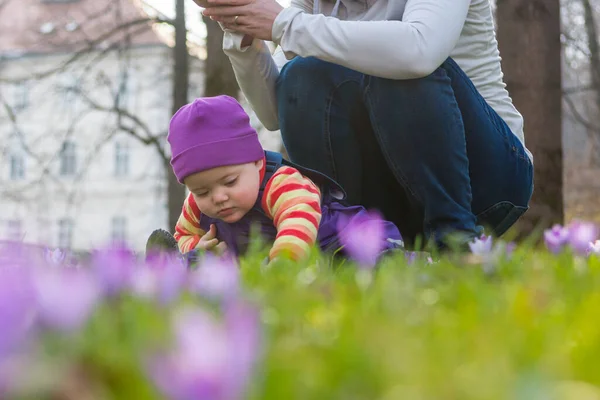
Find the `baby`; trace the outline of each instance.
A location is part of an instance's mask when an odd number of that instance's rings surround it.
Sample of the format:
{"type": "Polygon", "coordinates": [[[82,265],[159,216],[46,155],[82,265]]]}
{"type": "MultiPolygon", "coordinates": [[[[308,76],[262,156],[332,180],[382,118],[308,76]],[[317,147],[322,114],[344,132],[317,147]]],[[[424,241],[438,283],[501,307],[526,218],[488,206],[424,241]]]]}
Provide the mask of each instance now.
{"type": "MultiPolygon", "coordinates": [[[[367,211],[362,206],[350,206],[344,203],[344,192],[335,181],[320,173],[294,164],[282,158],[281,154],[263,150],[256,132],[250,124],[248,115],[236,100],[227,95],[197,99],[193,103],[183,106],[171,119],[168,138],[172,152],[171,166],[178,180],[186,186],[190,193],[184,203],[182,213],[175,228],[175,237],[180,251],[184,254],[196,249],[220,252],[227,250],[237,255],[243,254],[248,247],[251,230],[256,228],[272,245],[269,255],[270,260],[283,256],[298,260],[307,257],[313,245],[318,244],[323,251],[335,251],[341,248],[338,233],[351,218],[366,215],[367,211]]],[[[400,247],[401,237],[397,227],[391,222],[383,221],[386,235],[381,247],[385,251],[400,247]]]]}

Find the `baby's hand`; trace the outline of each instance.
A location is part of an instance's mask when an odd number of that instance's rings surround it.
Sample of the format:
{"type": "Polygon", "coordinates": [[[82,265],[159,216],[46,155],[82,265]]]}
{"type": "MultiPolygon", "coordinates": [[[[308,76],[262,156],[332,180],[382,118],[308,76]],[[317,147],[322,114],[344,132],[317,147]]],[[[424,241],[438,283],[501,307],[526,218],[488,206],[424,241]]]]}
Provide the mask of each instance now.
{"type": "Polygon", "coordinates": [[[227,252],[228,249],[226,243],[222,241],[215,246],[212,251],[217,255],[220,256],[227,252]]]}
{"type": "Polygon", "coordinates": [[[206,251],[210,251],[214,252],[219,255],[223,254],[227,249],[226,242],[220,242],[216,237],[216,233],[217,233],[215,225],[211,223],[209,231],[204,234],[196,246],[197,249],[201,249],[206,251]]]}

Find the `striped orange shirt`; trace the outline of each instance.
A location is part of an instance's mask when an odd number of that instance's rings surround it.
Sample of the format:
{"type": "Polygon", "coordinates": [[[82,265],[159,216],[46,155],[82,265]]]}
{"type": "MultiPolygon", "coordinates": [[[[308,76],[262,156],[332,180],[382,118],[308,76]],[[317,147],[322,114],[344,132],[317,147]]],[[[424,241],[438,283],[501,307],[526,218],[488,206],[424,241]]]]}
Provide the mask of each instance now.
{"type": "MultiPolygon", "coordinates": [[[[277,230],[277,234],[269,254],[271,260],[279,256],[288,256],[296,260],[306,258],[316,241],[321,217],[321,194],[317,186],[308,178],[302,175],[297,169],[287,166],[282,166],[273,175],[266,184],[261,205],[267,216],[272,219],[277,230]]],[[[186,253],[196,248],[200,239],[206,232],[199,227],[200,212],[193,196],[190,192],[183,205],[182,211],[175,228],[175,238],[182,253],[186,253]]],[[[264,176],[264,166],[260,176],[264,176]]]]}

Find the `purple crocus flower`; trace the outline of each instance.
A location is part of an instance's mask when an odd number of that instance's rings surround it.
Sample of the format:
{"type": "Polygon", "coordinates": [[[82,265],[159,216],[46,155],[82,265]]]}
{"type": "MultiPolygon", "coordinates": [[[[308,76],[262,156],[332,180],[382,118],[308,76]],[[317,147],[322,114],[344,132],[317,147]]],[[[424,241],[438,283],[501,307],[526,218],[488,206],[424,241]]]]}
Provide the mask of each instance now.
{"type": "Polygon", "coordinates": [[[475,255],[485,256],[491,254],[493,246],[492,236],[487,236],[482,234],[479,238],[475,238],[470,242],[468,243],[470,248],[471,252],[475,255]]]}
{"type": "Polygon", "coordinates": [[[162,254],[159,256],[151,257],[147,260],[147,264],[138,266],[133,273],[131,284],[133,292],[139,296],[147,298],[157,299],[161,304],[168,304],[178,297],[186,281],[188,274],[187,268],[182,259],[173,255],[162,254]]]}
{"type": "Polygon", "coordinates": [[[595,224],[588,222],[583,222],[577,221],[572,223],[568,226],[569,234],[569,243],[576,254],[587,255],[590,244],[596,240],[598,235],[598,229],[595,224]]]}
{"type": "Polygon", "coordinates": [[[153,381],[166,397],[175,400],[192,400],[197,399],[230,400],[241,398],[257,357],[259,321],[257,312],[243,305],[232,305],[226,311],[225,324],[221,324],[209,314],[199,309],[187,309],[180,312],[174,322],[175,346],[170,352],[154,359],[149,366],[149,373],[153,381]]]}
{"type": "Polygon", "coordinates": [[[0,360],[20,347],[29,335],[33,332],[32,328],[35,322],[36,308],[35,294],[31,280],[31,272],[29,268],[21,267],[0,266],[0,360]]]}
{"type": "Polygon", "coordinates": [[[150,365],[149,372],[155,384],[168,398],[175,400],[188,400],[204,398],[217,400],[223,398],[225,391],[224,372],[227,368],[227,343],[225,330],[210,315],[200,310],[186,310],[179,313],[174,322],[175,345],[171,352],[154,360],[150,365]]]}
{"type": "Polygon", "coordinates": [[[548,250],[554,254],[558,254],[569,241],[569,229],[566,228],[556,223],[552,228],[544,231],[544,238],[545,244],[548,250]]]}
{"type": "Polygon", "coordinates": [[[5,267],[16,267],[27,268],[37,263],[39,260],[34,257],[35,252],[33,251],[31,246],[28,246],[20,242],[7,242],[0,244],[0,268],[5,267]]]}
{"type": "Polygon", "coordinates": [[[143,265],[139,265],[135,270],[131,282],[131,289],[133,293],[137,296],[141,298],[148,299],[154,299],[158,291],[157,287],[158,285],[158,278],[156,273],[151,269],[143,265]]]}
{"type": "Polygon", "coordinates": [[[101,288],[91,273],[85,269],[58,268],[56,269],[41,269],[35,273],[33,280],[36,293],[38,308],[38,314],[41,322],[44,326],[61,331],[71,332],[81,327],[87,320],[101,298],[101,288]]]}
{"type": "Polygon", "coordinates": [[[105,293],[110,296],[115,295],[125,289],[130,287],[136,265],[134,254],[128,248],[115,246],[110,248],[100,250],[95,253],[92,260],[93,268],[102,287],[105,293]]]}
{"type": "Polygon", "coordinates": [[[473,255],[476,256],[475,260],[481,262],[483,271],[487,274],[491,274],[496,271],[500,261],[503,259],[507,259],[511,257],[515,247],[514,242],[506,243],[502,241],[497,241],[495,244],[491,236],[481,235],[480,237],[475,239],[469,243],[469,246],[473,255]]]}
{"type": "Polygon", "coordinates": [[[229,303],[225,313],[225,325],[228,335],[229,346],[228,363],[228,371],[227,399],[236,399],[241,398],[251,378],[257,362],[261,355],[262,349],[262,336],[259,313],[256,309],[249,304],[239,301],[234,301],[229,303]]]}
{"type": "Polygon", "coordinates": [[[44,258],[46,262],[50,265],[55,266],[59,266],[63,265],[66,259],[66,255],[67,255],[66,251],[57,248],[53,250],[46,248],[44,250],[44,258]]]}
{"type": "Polygon", "coordinates": [[[368,211],[354,216],[349,219],[342,215],[339,220],[337,227],[339,237],[346,253],[359,264],[362,268],[373,268],[376,264],[379,257],[385,246],[385,228],[380,214],[376,211],[368,211]]]}
{"type": "Polygon", "coordinates": [[[588,253],[589,254],[593,254],[600,255],[600,240],[597,240],[589,244],[588,253]]]}
{"type": "Polygon", "coordinates": [[[210,254],[205,254],[199,267],[190,273],[189,278],[189,290],[194,293],[216,300],[225,300],[233,298],[238,294],[240,287],[239,270],[233,258],[224,256],[220,258],[210,254]]]}

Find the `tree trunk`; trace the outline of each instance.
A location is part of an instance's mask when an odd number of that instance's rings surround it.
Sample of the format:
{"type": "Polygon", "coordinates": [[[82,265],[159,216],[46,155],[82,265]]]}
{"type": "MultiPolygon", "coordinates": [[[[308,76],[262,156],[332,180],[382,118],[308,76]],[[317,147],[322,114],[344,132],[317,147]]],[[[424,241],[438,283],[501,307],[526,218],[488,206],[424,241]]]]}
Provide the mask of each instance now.
{"type": "MultiPolygon", "coordinates": [[[[175,45],[173,49],[173,73],[172,78],[173,82],[172,101],[172,114],[188,102],[189,64],[189,56],[187,44],[187,35],[184,0],[177,0],[175,5],[176,9],[175,26],[175,45]]],[[[170,229],[174,228],[181,212],[181,208],[185,197],[185,187],[178,182],[169,164],[165,165],[168,176],[168,221],[170,229]]]]}
{"type": "MultiPolygon", "coordinates": [[[[600,111],[600,49],[596,24],[593,7],[590,0],[582,0],[587,38],[590,55],[590,75],[595,94],[595,112],[591,115],[597,115],[600,111]]],[[[597,164],[600,160],[600,155],[597,150],[600,140],[600,131],[587,129],[592,150],[591,154],[592,163],[597,164]]]]}
{"type": "Polygon", "coordinates": [[[207,28],[206,46],[207,56],[205,64],[205,88],[204,95],[208,97],[225,94],[235,98],[239,97],[239,87],[229,59],[222,49],[223,37],[224,34],[218,23],[203,15],[203,20],[207,28]]]}
{"type": "Polygon", "coordinates": [[[526,142],[534,157],[535,189],[530,209],[519,226],[523,233],[529,233],[535,228],[542,228],[554,223],[563,223],[564,216],[563,203],[562,103],[561,92],[561,74],[560,7],[559,0],[497,0],[497,11],[498,37],[507,87],[515,104],[524,117],[526,142]]]}

